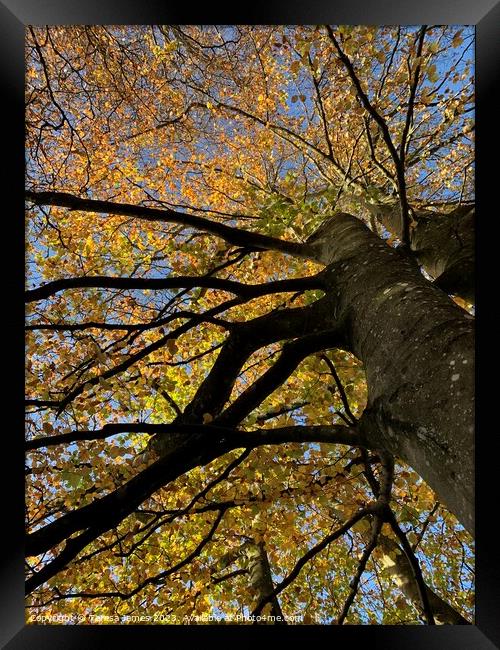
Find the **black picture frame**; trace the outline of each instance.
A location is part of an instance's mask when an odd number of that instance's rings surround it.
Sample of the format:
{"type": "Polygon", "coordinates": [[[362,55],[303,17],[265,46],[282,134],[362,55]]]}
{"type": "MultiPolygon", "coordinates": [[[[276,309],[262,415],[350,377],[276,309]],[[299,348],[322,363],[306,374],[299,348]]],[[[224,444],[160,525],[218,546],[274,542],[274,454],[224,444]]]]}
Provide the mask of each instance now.
{"type": "MultiPolygon", "coordinates": [[[[23,336],[24,232],[21,217],[24,207],[23,143],[24,139],[24,25],[67,24],[149,24],[153,23],[258,24],[471,24],[476,25],[477,119],[477,196],[480,218],[478,252],[488,239],[495,237],[492,208],[496,204],[492,194],[498,184],[495,160],[498,101],[495,73],[500,65],[500,4],[493,0],[379,0],[343,0],[267,2],[254,1],[238,8],[209,4],[199,10],[160,0],[85,0],[3,0],[0,4],[0,67],[3,104],[7,112],[2,122],[3,159],[7,163],[3,174],[2,207],[5,240],[3,250],[3,288],[8,294],[1,319],[8,329],[3,339],[4,378],[8,392],[4,393],[3,497],[2,501],[3,551],[0,557],[0,647],[10,650],[37,649],[103,648],[125,642],[130,645],[159,634],[162,642],[224,641],[243,635],[251,643],[262,639],[271,644],[284,644],[301,637],[311,643],[311,634],[315,643],[356,644],[372,649],[489,650],[500,646],[500,568],[497,537],[491,522],[496,519],[496,464],[499,457],[496,430],[485,424],[488,412],[494,412],[495,398],[488,382],[478,381],[480,404],[477,409],[478,428],[482,433],[476,436],[477,575],[476,624],[472,626],[343,626],[285,627],[265,626],[183,626],[99,626],[25,625],[23,571],[24,504],[23,459],[24,455],[23,438],[19,430],[23,428],[23,336]],[[7,467],[13,467],[13,474],[8,476],[7,467]]],[[[478,338],[479,376],[488,372],[490,350],[481,358],[481,341],[493,340],[483,333],[478,338]]],[[[483,292],[479,285],[478,320],[481,328],[488,325],[488,318],[483,313],[483,292]]],[[[489,275],[484,263],[479,261],[480,276],[489,275]]]]}

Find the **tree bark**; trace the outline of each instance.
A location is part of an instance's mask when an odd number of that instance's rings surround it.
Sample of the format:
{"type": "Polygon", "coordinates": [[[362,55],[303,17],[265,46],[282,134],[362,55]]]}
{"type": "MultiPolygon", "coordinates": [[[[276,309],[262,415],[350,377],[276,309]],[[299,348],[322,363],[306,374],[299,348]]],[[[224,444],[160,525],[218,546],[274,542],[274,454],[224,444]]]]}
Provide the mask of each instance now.
{"type": "MultiPolygon", "coordinates": [[[[378,541],[378,547],[382,552],[382,562],[384,566],[384,572],[389,575],[402,592],[407,600],[414,604],[421,613],[423,612],[420,595],[410,563],[399,545],[385,535],[380,535],[378,541]]],[[[465,625],[470,624],[467,620],[429,587],[426,585],[425,590],[436,623],[442,625],[465,625]]]]}
{"type": "MultiPolygon", "coordinates": [[[[422,616],[425,617],[424,609],[418,584],[411,564],[400,545],[388,536],[380,533],[377,539],[377,548],[381,556],[381,563],[385,574],[390,576],[392,580],[401,591],[407,601],[414,605],[422,616]]],[[[436,624],[443,625],[466,625],[471,624],[461,614],[429,587],[425,583],[425,591],[436,624]]],[[[339,509],[332,508],[329,513],[335,517],[339,525],[345,524],[345,517],[339,509]]],[[[370,534],[366,532],[363,536],[366,545],[370,540],[370,534]]]]}
{"type": "MultiPolygon", "coordinates": [[[[474,302],[475,288],[474,259],[475,231],[475,207],[470,205],[464,205],[447,212],[439,212],[428,210],[418,210],[413,213],[414,225],[410,232],[410,246],[418,262],[435,281],[435,284],[449,294],[456,295],[470,302],[474,302]]],[[[390,231],[397,233],[399,228],[400,210],[398,204],[378,204],[369,206],[376,219],[390,231]]]]}
{"type": "Polygon", "coordinates": [[[342,325],[347,346],[364,364],[368,389],[368,405],[359,423],[368,446],[383,448],[407,462],[434,490],[467,530],[474,534],[474,349],[473,318],[449,299],[445,293],[425,279],[412,259],[388,245],[351,214],[340,213],[329,219],[307,242],[315,260],[328,266],[326,276],[330,292],[336,292],[335,316],[342,325]]]}
{"type": "MultiPolygon", "coordinates": [[[[273,583],[270,566],[264,542],[260,541],[249,544],[245,550],[251,590],[254,595],[254,606],[256,606],[270,595],[274,591],[275,587],[273,583]]],[[[270,610],[268,614],[271,618],[268,623],[284,625],[286,623],[277,597],[275,595],[270,602],[270,610]]]]}
{"type": "MultiPolygon", "coordinates": [[[[273,582],[271,569],[264,541],[257,541],[253,539],[249,539],[240,546],[226,553],[219,561],[215,570],[224,569],[239,559],[243,561],[245,567],[243,570],[248,577],[248,589],[251,596],[249,606],[251,612],[274,591],[275,587],[273,582]]],[[[269,610],[266,615],[270,618],[258,622],[264,624],[286,625],[286,620],[283,614],[278,598],[274,595],[269,604],[269,610]]]]}

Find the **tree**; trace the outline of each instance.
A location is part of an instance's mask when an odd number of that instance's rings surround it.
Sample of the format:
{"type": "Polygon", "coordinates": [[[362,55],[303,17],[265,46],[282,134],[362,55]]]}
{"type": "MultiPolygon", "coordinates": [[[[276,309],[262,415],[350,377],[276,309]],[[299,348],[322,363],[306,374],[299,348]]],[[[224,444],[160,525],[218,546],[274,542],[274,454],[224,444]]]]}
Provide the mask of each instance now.
{"type": "Polygon", "coordinates": [[[76,27],[29,28],[27,38],[27,517],[27,605],[38,613],[76,615],[83,622],[131,622],[130,616],[154,613],[156,623],[194,622],[218,613],[238,621],[326,623],[470,623],[473,603],[473,403],[474,391],[473,286],[474,251],[472,30],[447,26],[393,27],[76,27]]]}

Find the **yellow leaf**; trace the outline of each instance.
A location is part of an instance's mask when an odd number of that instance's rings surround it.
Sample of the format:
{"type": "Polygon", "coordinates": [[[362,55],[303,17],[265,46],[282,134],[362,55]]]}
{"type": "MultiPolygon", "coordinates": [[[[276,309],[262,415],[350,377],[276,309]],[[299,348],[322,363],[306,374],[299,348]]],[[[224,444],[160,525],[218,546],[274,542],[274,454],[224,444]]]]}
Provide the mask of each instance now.
{"type": "Polygon", "coordinates": [[[353,526],[353,530],[354,530],[360,533],[364,533],[369,531],[371,527],[370,524],[366,519],[363,519],[359,521],[353,526]]]}
{"type": "Polygon", "coordinates": [[[407,606],[406,604],[406,600],[401,596],[399,596],[396,600],[395,602],[397,609],[403,609],[407,606]]]}
{"type": "Polygon", "coordinates": [[[111,385],[109,381],[108,381],[102,377],[100,377],[98,378],[99,384],[103,389],[109,389],[111,385]]]}
{"type": "Polygon", "coordinates": [[[438,77],[437,69],[435,64],[434,64],[430,66],[429,66],[427,70],[428,77],[430,82],[434,83],[438,80],[439,76],[438,77]]]}
{"type": "Polygon", "coordinates": [[[169,353],[173,355],[177,352],[178,348],[176,341],[173,339],[169,339],[167,342],[166,346],[169,353]]]}
{"type": "Polygon", "coordinates": [[[452,47],[458,47],[462,44],[463,40],[462,35],[461,37],[462,31],[463,30],[459,30],[454,36],[452,40],[452,47]]]}
{"type": "Polygon", "coordinates": [[[262,610],[262,615],[265,616],[270,616],[272,612],[272,605],[271,603],[267,603],[262,610]]]}
{"type": "Polygon", "coordinates": [[[112,447],[109,451],[109,455],[113,458],[115,458],[120,455],[122,454],[122,450],[120,448],[116,447],[112,447]]]}
{"type": "Polygon", "coordinates": [[[204,415],[203,413],[203,424],[207,424],[214,420],[213,416],[209,413],[205,413],[204,415]]]}

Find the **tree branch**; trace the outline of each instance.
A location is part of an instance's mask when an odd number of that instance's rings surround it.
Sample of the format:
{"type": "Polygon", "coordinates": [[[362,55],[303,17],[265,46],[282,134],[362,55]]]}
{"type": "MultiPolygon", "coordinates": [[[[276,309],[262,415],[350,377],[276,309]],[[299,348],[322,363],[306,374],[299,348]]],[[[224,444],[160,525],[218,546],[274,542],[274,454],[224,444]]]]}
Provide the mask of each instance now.
{"type": "Polygon", "coordinates": [[[378,542],[378,538],[383,524],[383,519],[379,516],[375,515],[372,525],[372,532],[370,540],[363,553],[358,565],[356,573],[351,583],[351,590],[344,604],[342,611],[337,620],[337,625],[342,625],[357,594],[361,578],[364,572],[369,559],[378,542]]]}
{"type": "Polygon", "coordinates": [[[350,421],[350,423],[355,425],[357,421],[356,418],[351,411],[347,397],[344,388],[333,363],[325,354],[321,354],[320,357],[327,365],[334,380],[338,389],[344,409],[350,421]]]}
{"type": "Polygon", "coordinates": [[[292,570],[265,599],[263,599],[253,611],[252,615],[256,616],[260,614],[264,606],[280,593],[290,584],[293,582],[307,562],[324,549],[331,543],[343,535],[365,516],[379,512],[380,508],[379,504],[375,503],[362,509],[350,518],[347,522],[310,549],[299,559],[292,570]]]}
{"type": "Polygon", "coordinates": [[[133,217],[155,222],[176,223],[215,235],[234,245],[246,247],[251,247],[263,250],[274,250],[300,257],[308,257],[307,245],[286,241],[218,223],[198,216],[178,212],[168,209],[161,209],[116,202],[88,199],[83,199],[68,193],[47,191],[39,192],[26,190],[25,195],[27,199],[38,205],[50,205],[68,208],[74,210],[112,215],[117,215],[133,217]]]}
{"type": "Polygon", "coordinates": [[[276,281],[262,284],[251,285],[226,279],[201,276],[184,276],[164,278],[141,278],[98,276],[80,276],[82,277],[64,278],[49,282],[37,288],[25,291],[25,302],[29,303],[47,298],[63,290],[74,288],[110,288],[126,290],[162,290],[176,288],[190,289],[198,287],[223,290],[248,299],[272,293],[291,292],[308,289],[321,288],[322,282],[317,276],[276,281]]]}
{"type": "MultiPolygon", "coordinates": [[[[102,593],[101,597],[118,597],[125,600],[140,592],[143,588],[149,584],[157,584],[162,582],[165,578],[181,569],[197,557],[212,538],[216,531],[224,514],[224,511],[219,511],[211,527],[209,532],[190,554],[173,566],[159,573],[144,580],[132,590],[125,594],[119,591],[102,593]]],[[[65,555],[66,547],[71,546],[71,542],[76,542],[82,538],[84,539],[73,546],[82,548],[88,543],[86,539],[93,531],[91,529],[73,540],[69,540],[63,552],[54,560],[26,581],[26,593],[29,594],[36,588],[58,573],[66,564],[65,561],[63,567],[61,558],[65,555]]],[[[74,595],[69,595],[66,597],[94,598],[96,594],[90,594],[81,593],[74,595]]]]}
{"type": "Polygon", "coordinates": [[[353,65],[349,58],[343,51],[336,39],[331,27],[327,24],[326,28],[329,36],[338,54],[340,59],[344,65],[355,88],[359,99],[367,111],[379,126],[384,140],[391,156],[395,167],[401,211],[401,231],[400,236],[402,244],[409,249],[410,242],[410,222],[409,207],[407,198],[404,166],[393,142],[390,133],[386,120],[382,117],[372,104],[363,89],[354,69],[353,65]]]}
{"type": "Polygon", "coordinates": [[[429,597],[418,560],[415,555],[408,541],[404,532],[400,527],[392,510],[388,511],[388,522],[401,545],[411,567],[413,571],[414,577],[418,587],[423,611],[428,624],[435,625],[433,612],[429,602],[429,597]]]}
{"type": "Polygon", "coordinates": [[[427,28],[424,24],[419,32],[416,56],[418,62],[415,68],[414,76],[411,85],[406,118],[399,149],[399,157],[402,167],[405,164],[406,152],[408,141],[408,136],[410,127],[413,120],[413,114],[416,92],[419,80],[421,68],[420,58],[422,53],[423,44],[427,28]]]}
{"type": "MultiPolygon", "coordinates": [[[[89,378],[84,382],[76,387],[67,394],[58,403],[54,403],[60,413],[79,395],[83,393],[88,387],[98,384],[100,380],[105,380],[123,372],[140,360],[148,356],[153,352],[165,346],[169,340],[173,340],[177,338],[182,334],[188,331],[198,322],[203,322],[205,315],[194,316],[188,322],[161,337],[152,343],[146,346],[120,363],[119,363],[97,376],[89,378]]],[[[207,310],[206,315],[211,316],[227,309],[227,302],[208,311],[207,310]]]]}

